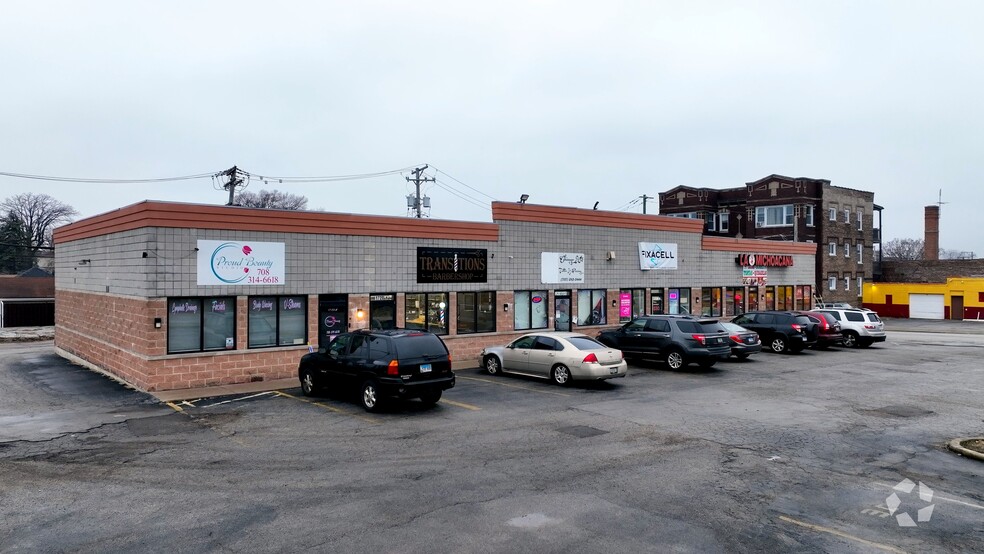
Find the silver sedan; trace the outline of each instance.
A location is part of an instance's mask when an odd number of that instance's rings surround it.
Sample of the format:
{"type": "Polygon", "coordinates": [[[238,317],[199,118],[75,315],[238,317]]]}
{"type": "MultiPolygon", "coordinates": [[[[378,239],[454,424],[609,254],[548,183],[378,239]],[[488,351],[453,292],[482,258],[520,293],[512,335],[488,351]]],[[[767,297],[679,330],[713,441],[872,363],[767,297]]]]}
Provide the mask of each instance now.
{"type": "Polygon", "coordinates": [[[484,370],[491,375],[507,372],[551,379],[555,384],[566,385],[573,380],[600,380],[625,377],[627,370],[627,364],[620,350],[606,346],[593,338],[582,334],[569,332],[544,332],[522,335],[507,345],[484,348],[481,357],[484,370]]]}

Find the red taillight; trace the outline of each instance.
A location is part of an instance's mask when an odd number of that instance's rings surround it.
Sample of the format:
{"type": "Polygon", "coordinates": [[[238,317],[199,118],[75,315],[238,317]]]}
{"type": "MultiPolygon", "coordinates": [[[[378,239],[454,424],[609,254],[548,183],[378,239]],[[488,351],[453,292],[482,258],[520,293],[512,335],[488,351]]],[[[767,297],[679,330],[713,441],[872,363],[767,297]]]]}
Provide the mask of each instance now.
{"type": "Polygon", "coordinates": [[[741,337],[738,335],[731,335],[730,337],[733,342],[740,344],[744,341],[741,340],[741,337]]]}
{"type": "Polygon", "coordinates": [[[706,345],[706,339],[704,335],[699,334],[695,334],[691,337],[695,340],[701,345],[706,345]]]}
{"type": "Polygon", "coordinates": [[[387,371],[387,375],[399,375],[399,364],[397,360],[393,360],[388,364],[387,371]]]}
{"type": "Polygon", "coordinates": [[[790,326],[796,331],[799,332],[803,331],[802,330],[802,326],[799,324],[795,324],[795,323],[790,326]]]}
{"type": "Polygon", "coordinates": [[[583,359],[583,363],[598,363],[598,359],[597,357],[594,353],[590,353],[583,359]]]}
{"type": "Polygon", "coordinates": [[[451,355],[450,354],[449,352],[448,356],[448,360],[449,364],[451,363],[452,359],[451,355]]]}

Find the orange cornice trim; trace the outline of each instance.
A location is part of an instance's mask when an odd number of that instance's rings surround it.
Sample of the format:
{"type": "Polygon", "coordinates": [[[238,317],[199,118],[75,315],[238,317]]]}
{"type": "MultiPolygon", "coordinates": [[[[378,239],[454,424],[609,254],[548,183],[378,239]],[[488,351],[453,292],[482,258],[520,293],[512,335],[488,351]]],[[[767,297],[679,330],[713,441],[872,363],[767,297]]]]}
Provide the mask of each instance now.
{"type": "Polygon", "coordinates": [[[813,243],[782,241],[776,241],[757,239],[745,239],[705,236],[702,239],[702,249],[710,251],[725,251],[734,252],[739,251],[784,254],[801,254],[816,255],[817,244],[813,243]]]}
{"type": "Polygon", "coordinates": [[[289,233],[332,234],[342,235],[489,241],[498,241],[498,225],[491,223],[421,219],[337,213],[279,210],[150,201],[145,201],[59,227],[54,232],[54,242],[58,244],[135,229],[152,227],[263,231],[289,233]]]}
{"type": "Polygon", "coordinates": [[[502,202],[492,202],[493,221],[513,221],[599,227],[665,231],[693,233],[699,234],[703,231],[704,221],[700,220],[664,216],[636,214],[610,211],[502,202]]]}

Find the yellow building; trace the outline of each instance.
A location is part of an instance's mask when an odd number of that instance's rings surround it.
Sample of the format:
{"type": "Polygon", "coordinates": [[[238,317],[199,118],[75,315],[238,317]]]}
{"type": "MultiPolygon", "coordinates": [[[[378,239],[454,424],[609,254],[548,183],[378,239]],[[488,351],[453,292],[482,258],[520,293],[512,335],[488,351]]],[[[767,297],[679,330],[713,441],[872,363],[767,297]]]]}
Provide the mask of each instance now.
{"type": "Polygon", "coordinates": [[[884,317],[935,319],[965,319],[984,320],[984,278],[953,277],[947,279],[945,283],[866,283],[863,290],[863,306],[874,310],[884,317]]]}

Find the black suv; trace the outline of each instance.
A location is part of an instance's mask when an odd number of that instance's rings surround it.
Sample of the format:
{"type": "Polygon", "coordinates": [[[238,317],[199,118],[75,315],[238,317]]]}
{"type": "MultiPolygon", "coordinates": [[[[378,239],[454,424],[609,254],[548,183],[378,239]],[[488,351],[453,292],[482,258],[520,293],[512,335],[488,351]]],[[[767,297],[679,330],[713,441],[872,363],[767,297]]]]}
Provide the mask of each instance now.
{"type": "Polygon", "coordinates": [[[729,357],[731,352],[729,334],[716,319],[702,318],[686,315],[649,315],[636,318],[617,329],[601,332],[597,339],[605,345],[621,350],[626,357],[644,357],[664,359],[671,369],[679,369],[694,361],[702,368],[708,368],[714,365],[717,360],[729,357]]]}
{"type": "Polygon", "coordinates": [[[445,390],[455,386],[455,376],[451,368],[451,357],[443,341],[437,336],[427,332],[397,329],[393,330],[363,330],[340,334],[330,344],[328,348],[304,355],[300,360],[298,372],[303,394],[311,397],[328,386],[359,387],[362,405],[369,412],[377,411],[386,398],[420,398],[422,402],[432,405],[437,403],[445,390]]]}
{"type": "Polygon", "coordinates": [[[819,324],[805,314],[788,311],[764,311],[760,312],[748,312],[734,318],[732,322],[741,326],[759,333],[762,339],[762,343],[776,353],[789,352],[798,352],[816,343],[819,333],[819,324]]]}

